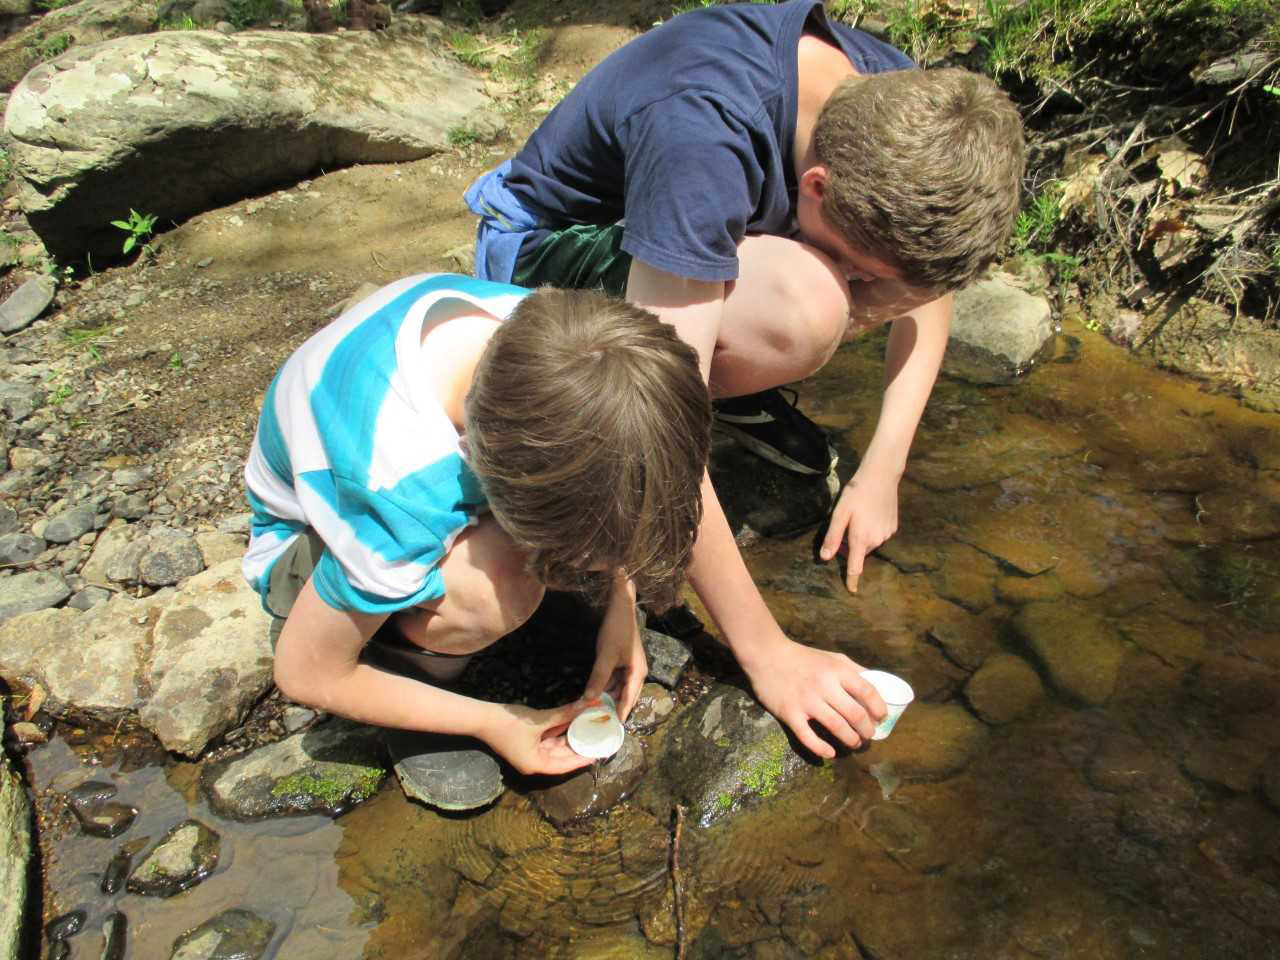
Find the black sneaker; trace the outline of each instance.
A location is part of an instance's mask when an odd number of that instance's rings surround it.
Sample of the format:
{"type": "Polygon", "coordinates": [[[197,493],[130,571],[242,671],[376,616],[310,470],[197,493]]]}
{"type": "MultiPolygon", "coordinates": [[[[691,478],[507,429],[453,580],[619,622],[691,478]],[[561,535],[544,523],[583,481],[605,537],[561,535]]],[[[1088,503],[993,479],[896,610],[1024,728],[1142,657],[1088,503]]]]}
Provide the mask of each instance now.
{"type": "Polygon", "coordinates": [[[797,408],[795,391],[785,388],[776,388],[759,393],[717,401],[713,404],[715,429],[731,437],[756,454],[790,471],[810,475],[827,475],[835,464],[836,456],[823,430],[803,415],[797,408]],[[792,396],[789,402],[781,393],[784,389],[792,396]]]}

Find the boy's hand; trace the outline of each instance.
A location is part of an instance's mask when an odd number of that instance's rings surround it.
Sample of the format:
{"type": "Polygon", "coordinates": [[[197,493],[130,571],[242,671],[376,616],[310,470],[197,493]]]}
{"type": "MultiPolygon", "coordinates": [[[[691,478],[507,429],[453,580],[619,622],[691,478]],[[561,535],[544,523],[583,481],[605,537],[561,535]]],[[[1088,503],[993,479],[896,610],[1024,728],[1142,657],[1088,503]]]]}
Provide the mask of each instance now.
{"type": "Polygon", "coordinates": [[[843,654],[810,647],[785,639],[762,666],[749,675],[755,694],[763,706],[790,728],[800,742],[817,756],[829,759],[836,755],[836,750],[813,730],[811,722],[818,723],[840,742],[854,750],[872,737],[876,723],[887,713],[883,700],[873,686],[861,676],[862,667],[843,654]]]}
{"type": "Polygon", "coordinates": [[[585,707],[584,703],[577,702],[549,710],[536,710],[517,704],[504,704],[499,706],[500,717],[484,738],[491,748],[522,774],[559,775],[590,765],[591,759],[579,755],[569,747],[565,734],[569,724],[585,707]]]}
{"type": "Polygon", "coordinates": [[[860,468],[841,492],[820,550],[821,559],[828,562],[845,546],[847,551],[846,587],[852,593],[856,592],[866,555],[889,539],[896,532],[898,524],[898,492],[896,479],[875,471],[864,471],[860,468]]]}
{"type": "Polygon", "coordinates": [[[608,691],[616,702],[620,721],[625,721],[638,698],[639,691],[647,675],[647,662],[634,606],[634,591],[628,580],[620,579],[615,582],[597,640],[597,654],[594,666],[582,698],[589,701],[608,691]]]}

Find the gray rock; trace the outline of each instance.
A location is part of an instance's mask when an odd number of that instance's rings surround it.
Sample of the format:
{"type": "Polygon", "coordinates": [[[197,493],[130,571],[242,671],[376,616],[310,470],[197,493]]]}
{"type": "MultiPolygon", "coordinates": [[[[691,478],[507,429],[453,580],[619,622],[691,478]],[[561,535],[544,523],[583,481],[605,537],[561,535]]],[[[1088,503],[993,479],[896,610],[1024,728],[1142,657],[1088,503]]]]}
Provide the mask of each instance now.
{"type": "Polygon", "coordinates": [[[31,416],[37,406],[43,402],[43,391],[31,384],[0,381],[0,410],[12,423],[21,423],[31,416]]]}
{"type": "Polygon", "coordinates": [[[85,534],[93,530],[96,514],[95,506],[90,503],[83,503],[72,507],[50,518],[44,530],[43,538],[53,543],[65,544],[77,540],[85,534]]]}
{"type": "Polygon", "coordinates": [[[243,820],[316,813],[336,815],[373,796],[386,776],[381,730],[335,718],[322,725],[206,768],[200,781],[214,811],[223,816],[243,820]]]}
{"type": "Polygon", "coordinates": [[[126,491],[135,491],[145,486],[150,480],[152,472],[148,466],[127,466],[115,469],[111,474],[111,484],[126,491]]]}
{"type": "Polygon", "coordinates": [[[100,960],[124,960],[127,946],[127,917],[123,912],[116,910],[107,915],[102,926],[104,945],[100,960]]]}
{"type": "Polygon", "coordinates": [[[965,696],[975,713],[988,724],[1002,725],[1020,718],[1045,697],[1039,675],[1025,660],[1014,655],[1001,653],[988,658],[970,678],[965,687],[965,696]]]}
{"type": "Polygon", "coordinates": [[[147,545],[138,528],[127,524],[106,527],[96,541],[93,551],[81,571],[81,575],[87,583],[106,587],[114,583],[131,583],[137,581],[139,564],[147,545]]]}
{"type": "Polygon", "coordinates": [[[1028,604],[1020,609],[1011,622],[1015,632],[1040,663],[1050,683],[1057,691],[1076,703],[1088,705],[1101,705],[1111,697],[1126,652],[1117,630],[1088,607],[1068,602],[1028,604]]]}
{"type": "Polygon", "coordinates": [[[20,614],[43,610],[57,606],[70,596],[71,590],[63,577],[54,573],[43,571],[27,571],[0,580],[0,622],[8,620],[20,614]]]}
{"type": "Polygon", "coordinates": [[[243,557],[246,547],[245,539],[239,535],[214,532],[203,532],[195,534],[195,540],[200,552],[205,567],[212,567],[230,559],[239,559],[243,557]]]}
{"type": "Polygon", "coordinates": [[[627,737],[618,753],[606,761],[599,762],[580,771],[552,787],[533,791],[532,799],[545,816],[558,828],[595,815],[609,809],[633,791],[645,773],[646,767],[643,747],[635,737],[627,737]]]}
{"type": "Polygon", "coordinates": [[[1032,295],[1002,278],[994,277],[973,284],[956,294],[954,319],[942,368],[946,374],[978,384],[999,384],[1011,382],[1027,370],[1051,348],[1054,331],[1049,302],[1044,298],[1032,295]]]}
{"type": "Polygon", "coordinates": [[[208,877],[218,865],[222,838],[209,827],[191,818],[172,828],[139,864],[127,880],[126,889],[135,894],[167,898],[196,885],[208,877]]]}
{"type": "Polygon", "coordinates": [[[149,537],[146,550],[139,562],[138,573],[139,579],[148,586],[156,587],[173,585],[186,578],[195,575],[204,569],[204,559],[199,547],[192,535],[183,531],[167,530],[149,537]]]}
{"type": "Polygon", "coordinates": [[[154,0],[81,0],[75,3],[52,10],[30,26],[6,37],[0,44],[0,89],[9,90],[34,66],[42,59],[41,49],[63,44],[90,44],[113,37],[145,33],[154,29],[156,6],[154,0]]]}
{"type": "Polygon", "coordinates": [[[250,530],[251,520],[251,514],[246,512],[233,515],[224,518],[216,525],[217,532],[227,534],[238,534],[247,536],[250,530]]]}
{"type": "Polygon", "coordinates": [[[692,655],[684,643],[677,639],[647,628],[642,631],[642,639],[649,667],[648,678],[672,689],[678,682],[692,655]]]}
{"type": "Polygon", "coordinates": [[[29,564],[42,554],[46,548],[45,541],[41,538],[28,533],[8,533],[0,537],[0,564],[18,567],[29,564]]]}
{"type": "Polygon", "coordinates": [[[18,527],[18,515],[15,509],[11,506],[7,504],[0,504],[0,535],[8,534],[16,531],[18,527]]]}
{"type": "Polygon", "coordinates": [[[386,732],[386,743],[398,779],[405,794],[426,804],[446,810],[457,811],[477,809],[494,801],[505,790],[499,763],[489,750],[471,738],[441,734],[391,730],[386,732]]]}
{"type": "Polygon", "coordinates": [[[674,698],[668,690],[656,683],[646,682],[642,687],[635,705],[627,719],[625,726],[628,732],[650,732],[670,716],[675,707],[674,698]]]}
{"type": "Polygon", "coordinates": [[[114,787],[108,784],[91,783],[84,786],[100,788],[96,795],[76,795],[74,791],[68,795],[72,810],[79,822],[82,830],[87,835],[110,839],[127,831],[133,824],[139,812],[134,806],[109,799],[101,788],[111,786],[111,795],[115,795],[114,787]]]}
{"type": "Polygon", "coordinates": [[[275,924],[245,909],[234,908],[223,911],[182,936],[176,941],[170,960],[263,960],[275,933],[275,924]]]}
{"type": "Polygon", "coordinates": [[[23,938],[29,864],[33,848],[31,829],[32,818],[30,804],[25,787],[11,766],[7,755],[0,751],[0,957],[17,958],[23,938]]]}
{"type": "Polygon", "coordinates": [[[49,307],[56,293],[56,285],[52,279],[47,277],[38,277],[26,281],[0,305],[0,333],[9,334],[27,327],[49,307]]]}
{"type": "Polygon", "coordinates": [[[794,750],[782,726],[743,690],[717,683],[695,704],[671,721],[661,756],[656,765],[670,793],[687,806],[690,816],[703,827],[721,821],[746,805],[774,794],[810,764],[794,750]]]}
{"type": "Polygon", "coordinates": [[[68,601],[67,606],[74,609],[83,611],[102,603],[108,602],[113,595],[111,591],[101,587],[93,586],[88,586],[76,592],[68,601]]]}
{"type": "Polygon", "coordinates": [[[166,749],[189,756],[197,756],[210,741],[239,723],[252,705],[266,693],[272,683],[272,653],[268,638],[270,618],[262,609],[259,597],[244,580],[237,561],[232,560],[187,581],[162,610],[154,626],[148,676],[151,693],[137,714],[144,726],[157,736],[166,749]]]}
{"type": "Polygon", "coordinates": [[[160,223],[176,222],[226,201],[227,195],[246,196],[324,167],[330,169],[355,163],[410,161],[449,149],[449,134],[488,102],[471,71],[443,52],[439,25],[421,19],[397,29],[393,35],[349,32],[331,35],[254,31],[225,36],[213,31],[164,32],[73,48],[55,63],[37,66],[14,88],[4,120],[20,199],[30,224],[55,258],[119,257],[121,233],[109,224],[132,208],[158,216],[160,223]]]}
{"type": "Polygon", "coordinates": [[[1193,74],[1195,81],[1200,85],[1222,86],[1235,85],[1246,79],[1257,75],[1272,63],[1273,55],[1264,49],[1256,50],[1241,50],[1229,56],[1218,59],[1193,74]]]}
{"type": "Polygon", "coordinates": [[[112,504],[112,515],[126,520],[137,520],[147,515],[150,510],[150,498],[144,494],[138,493],[131,493],[117,499],[112,504]]]}

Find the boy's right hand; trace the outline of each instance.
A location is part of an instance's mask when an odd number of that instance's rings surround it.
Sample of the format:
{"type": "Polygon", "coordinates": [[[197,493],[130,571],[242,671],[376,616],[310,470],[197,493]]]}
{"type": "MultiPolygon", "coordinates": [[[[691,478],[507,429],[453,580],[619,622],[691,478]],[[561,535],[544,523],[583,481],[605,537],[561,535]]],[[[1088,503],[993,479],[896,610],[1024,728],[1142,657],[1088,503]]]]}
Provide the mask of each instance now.
{"type": "Polygon", "coordinates": [[[581,700],[564,706],[547,710],[537,710],[516,704],[495,705],[498,709],[497,717],[483,737],[490,747],[522,774],[559,775],[590,765],[593,761],[576,753],[569,746],[565,735],[569,724],[586,706],[581,700]]]}

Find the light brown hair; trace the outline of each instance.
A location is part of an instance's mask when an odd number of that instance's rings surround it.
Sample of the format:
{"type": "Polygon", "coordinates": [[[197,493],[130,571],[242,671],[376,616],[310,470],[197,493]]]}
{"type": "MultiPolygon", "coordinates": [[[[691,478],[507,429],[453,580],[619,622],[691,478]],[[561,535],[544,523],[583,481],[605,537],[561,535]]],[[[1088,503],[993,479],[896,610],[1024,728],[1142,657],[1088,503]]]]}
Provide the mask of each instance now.
{"type": "Polygon", "coordinates": [[[613,570],[621,568],[635,581],[638,599],[660,609],[674,603],[688,565],[701,516],[700,482],[709,452],[711,415],[707,388],[700,375],[696,352],[650,312],[599,293],[541,288],[524,299],[489,341],[478,365],[465,404],[468,456],[497,521],[529,555],[529,571],[552,588],[579,590],[602,602],[613,570]]]}
{"type": "Polygon", "coordinates": [[[909,282],[942,290],[955,290],[976,279],[1007,242],[1018,212],[1024,157],[1022,126],[1016,107],[990,78],[959,68],[908,70],[850,77],[842,81],[826,102],[815,127],[814,146],[818,162],[828,167],[828,185],[822,201],[825,214],[850,241],[898,265],[909,282]]]}

